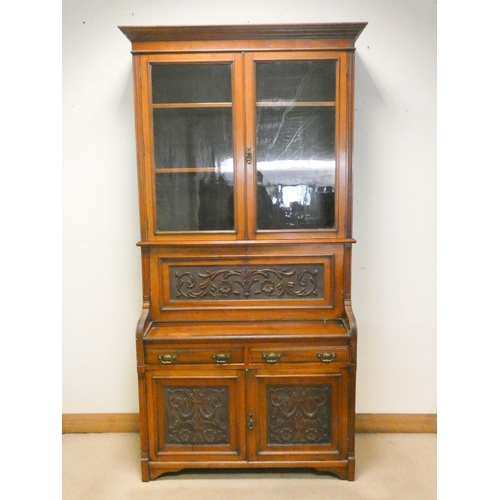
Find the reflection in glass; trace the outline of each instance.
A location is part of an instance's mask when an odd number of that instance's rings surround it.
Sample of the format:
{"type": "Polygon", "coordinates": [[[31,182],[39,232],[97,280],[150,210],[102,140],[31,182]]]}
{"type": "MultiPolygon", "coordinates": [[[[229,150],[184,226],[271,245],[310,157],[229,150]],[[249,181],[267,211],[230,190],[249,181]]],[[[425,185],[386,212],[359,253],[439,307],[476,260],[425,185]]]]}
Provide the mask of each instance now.
{"type": "MultiPolygon", "coordinates": [[[[227,160],[233,158],[232,129],[232,108],[157,108],[153,110],[154,140],[155,168],[202,168],[211,167],[215,169],[220,169],[224,163],[227,169],[227,160]]],[[[232,178],[232,163],[231,161],[230,174],[232,178]]]]}
{"type": "Polygon", "coordinates": [[[334,227],[335,165],[335,108],[331,106],[322,106],[257,107],[257,229],[314,229],[334,227]]]}
{"type": "Polygon", "coordinates": [[[335,172],[335,107],[336,85],[336,60],[293,61],[259,61],[256,66],[257,126],[257,229],[317,229],[334,227],[335,172]]]}
{"type": "Polygon", "coordinates": [[[156,186],[157,230],[166,231],[230,230],[234,228],[233,202],[232,198],[234,177],[233,170],[232,121],[231,108],[191,108],[187,109],[154,109],[154,119],[156,186]]]}
{"type": "Polygon", "coordinates": [[[335,86],[336,62],[332,60],[318,60],[316,61],[282,61],[262,62],[257,64],[257,101],[278,101],[283,100],[306,101],[335,101],[335,86]]]}
{"type": "Polygon", "coordinates": [[[162,231],[195,231],[230,230],[234,229],[233,204],[233,187],[221,173],[211,172],[190,172],[186,173],[156,173],[157,230],[162,231]]]}

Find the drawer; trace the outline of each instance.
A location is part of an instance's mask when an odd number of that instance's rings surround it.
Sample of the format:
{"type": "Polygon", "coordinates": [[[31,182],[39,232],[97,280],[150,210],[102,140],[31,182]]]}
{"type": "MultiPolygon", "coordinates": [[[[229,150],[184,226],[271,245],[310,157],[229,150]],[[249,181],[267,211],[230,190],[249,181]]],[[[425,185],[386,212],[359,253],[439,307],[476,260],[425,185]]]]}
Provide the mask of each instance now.
{"type": "Polygon", "coordinates": [[[250,362],[254,364],[263,364],[302,363],[314,363],[327,364],[333,362],[345,362],[349,361],[349,348],[346,346],[320,346],[294,347],[286,347],[272,346],[264,348],[250,348],[250,362]]]}
{"type": "Polygon", "coordinates": [[[214,365],[232,364],[244,362],[244,352],[243,348],[214,347],[212,348],[190,348],[171,346],[155,347],[146,348],[146,353],[145,360],[146,364],[161,365],[209,364],[214,365]]]}

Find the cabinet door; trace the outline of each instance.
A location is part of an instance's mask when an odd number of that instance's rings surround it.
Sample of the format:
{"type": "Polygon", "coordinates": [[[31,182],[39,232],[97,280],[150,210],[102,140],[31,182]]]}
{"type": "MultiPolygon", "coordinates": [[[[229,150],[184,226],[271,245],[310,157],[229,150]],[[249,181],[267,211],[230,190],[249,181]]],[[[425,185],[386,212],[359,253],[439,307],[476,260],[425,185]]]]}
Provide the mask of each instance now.
{"type": "Polygon", "coordinates": [[[144,151],[142,157],[144,178],[140,179],[144,184],[143,194],[147,211],[147,233],[151,239],[208,239],[216,231],[219,239],[234,239],[243,234],[243,209],[238,209],[238,202],[243,206],[244,172],[242,127],[236,124],[243,122],[242,77],[242,55],[229,53],[217,55],[162,54],[143,56],[141,70],[141,96],[144,151]]]}
{"type": "Polygon", "coordinates": [[[339,368],[337,372],[328,374],[300,372],[283,375],[276,375],[269,372],[259,371],[249,376],[249,418],[254,424],[248,436],[249,458],[253,460],[266,461],[282,460],[297,461],[334,460],[347,458],[347,369],[339,368]]]}
{"type": "Polygon", "coordinates": [[[247,139],[249,151],[253,151],[252,160],[253,169],[246,174],[249,181],[249,211],[250,234],[259,239],[276,237],[276,230],[281,238],[294,237],[291,233],[306,233],[308,237],[324,237],[326,233],[340,232],[344,207],[344,182],[346,138],[345,132],[346,72],[346,61],[341,54],[329,52],[300,52],[287,54],[270,52],[247,54],[246,62],[247,116],[247,139]]]}
{"type": "Polygon", "coordinates": [[[148,410],[148,424],[151,460],[180,462],[187,461],[226,461],[241,460],[245,455],[245,429],[244,425],[245,391],[244,377],[240,371],[196,368],[188,369],[167,369],[148,372],[147,376],[148,410]]]}

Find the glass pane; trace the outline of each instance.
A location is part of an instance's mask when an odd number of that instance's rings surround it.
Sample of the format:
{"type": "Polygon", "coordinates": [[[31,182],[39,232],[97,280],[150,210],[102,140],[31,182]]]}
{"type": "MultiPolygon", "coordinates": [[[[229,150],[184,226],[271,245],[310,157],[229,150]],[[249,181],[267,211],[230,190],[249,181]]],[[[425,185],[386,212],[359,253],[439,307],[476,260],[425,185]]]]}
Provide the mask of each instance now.
{"type": "Polygon", "coordinates": [[[192,103],[231,102],[231,64],[197,64],[155,64],[151,66],[153,103],[192,103]]]}
{"type": "Polygon", "coordinates": [[[186,173],[156,173],[156,189],[157,227],[158,231],[193,231],[232,230],[234,226],[234,215],[233,186],[227,180],[224,174],[215,172],[188,172],[186,173]]]}
{"type": "Polygon", "coordinates": [[[192,168],[197,167],[219,169],[229,176],[232,182],[233,162],[232,123],[232,108],[157,108],[153,110],[155,168],[192,168]]]}
{"type": "Polygon", "coordinates": [[[335,106],[257,107],[257,229],[317,229],[334,227],[335,163],[335,106]]]}
{"type": "MultiPolygon", "coordinates": [[[[157,107],[153,109],[154,147],[157,223],[157,231],[187,231],[234,230],[233,184],[234,179],[232,128],[232,107],[185,107],[181,106],[172,107],[157,107]]],[[[163,104],[189,102],[231,102],[231,67],[227,64],[214,65],[175,65],[153,66],[153,99],[161,100],[163,104]],[[156,84],[156,78],[161,82],[156,84]]]]}
{"type": "Polygon", "coordinates": [[[332,60],[320,60],[318,61],[289,61],[263,62],[257,64],[257,101],[278,101],[283,100],[306,101],[335,101],[336,62],[332,60]]]}

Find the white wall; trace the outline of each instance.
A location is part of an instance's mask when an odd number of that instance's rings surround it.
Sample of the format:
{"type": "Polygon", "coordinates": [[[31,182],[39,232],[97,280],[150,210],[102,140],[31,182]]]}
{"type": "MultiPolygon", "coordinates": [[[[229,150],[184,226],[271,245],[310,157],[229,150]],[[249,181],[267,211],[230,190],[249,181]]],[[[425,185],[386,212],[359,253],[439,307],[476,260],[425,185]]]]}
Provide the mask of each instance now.
{"type": "Polygon", "coordinates": [[[72,413],[138,412],[135,361],[135,325],[141,306],[140,252],[136,246],[139,230],[130,44],[116,26],[121,25],[162,25],[325,22],[369,22],[357,43],[354,167],[354,222],[353,305],[359,328],[358,413],[436,413],[436,4],[434,0],[337,0],[297,0],[185,1],[159,0],[98,1],[63,0],[63,373],[62,412],[72,413]]]}

